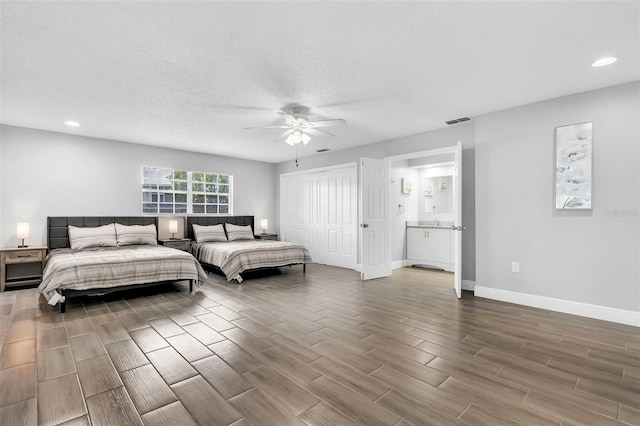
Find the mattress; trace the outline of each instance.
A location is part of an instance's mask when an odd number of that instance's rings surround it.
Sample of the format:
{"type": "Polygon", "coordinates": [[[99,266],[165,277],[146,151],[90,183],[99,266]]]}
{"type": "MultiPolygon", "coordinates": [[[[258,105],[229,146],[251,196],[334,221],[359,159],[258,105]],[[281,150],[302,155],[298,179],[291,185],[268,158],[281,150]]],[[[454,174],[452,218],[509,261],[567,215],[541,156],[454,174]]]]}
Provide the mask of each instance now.
{"type": "Polygon", "coordinates": [[[263,240],[247,240],[243,241],[192,243],[191,251],[197,259],[201,262],[216,266],[224,273],[228,281],[235,280],[242,282],[241,273],[248,270],[264,268],[273,268],[295,264],[304,264],[312,262],[310,253],[304,246],[288,242],[263,240]]]}
{"type": "Polygon", "coordinates": [[[37,290],[44,295],[50,305],[55,305],[61,298],[59,290],[71,289],[78,290],[104,289],[137,284],[184,280],[194,280],[198,283],[206,280],[206,274],[199,263],[190,253],[162,246],[150,245],[135,245],[119,247],[105,247],[76,250],[66,248],[53,250],[47,257],[41,283],[37,290]]]}

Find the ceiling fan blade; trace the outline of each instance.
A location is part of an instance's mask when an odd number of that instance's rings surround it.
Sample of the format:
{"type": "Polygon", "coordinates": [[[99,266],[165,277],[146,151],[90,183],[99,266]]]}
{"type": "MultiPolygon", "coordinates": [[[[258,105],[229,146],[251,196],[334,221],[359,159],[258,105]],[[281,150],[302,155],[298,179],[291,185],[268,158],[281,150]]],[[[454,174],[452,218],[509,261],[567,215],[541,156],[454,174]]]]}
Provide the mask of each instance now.
{"type": "Polygon", "coordinates": [[[305,128],[304,131],[306,133],[317,136],[323,136],[327,135],[333,137],[334,135],[325,131],[320,130],[312,128],[308,127],[310,128],[305,128]]]}
{"type": "Polygon", "coordinates": [[[298,124],[298,120],[292,115],[288,113],[282,112],[278,112],[278,114],[282,116],[287,124],[289,125],[298,124]]]}
{"type": "Polygon", "coordinates": [[[290,135],[293,131],[293,129],[290,129],[286,131],[278,137],[278,140],[280,140],[284,139],[290,135]]]}
{"type": "Polygon", "coordinates": [[[248,129],[286,129],[290,128],[290,126],[282,125],[280,126],[268,126],[250,127],[244,128],[245,130],[248,129]]]}
{"type": "Polygon", "coordinates": [[[332,120],[311,121],[304,123],[307,125],[314,128],[323,127],[339,126],[342,125],[346,124],[346,121],[342,119],[330,119],[332,120]]]}

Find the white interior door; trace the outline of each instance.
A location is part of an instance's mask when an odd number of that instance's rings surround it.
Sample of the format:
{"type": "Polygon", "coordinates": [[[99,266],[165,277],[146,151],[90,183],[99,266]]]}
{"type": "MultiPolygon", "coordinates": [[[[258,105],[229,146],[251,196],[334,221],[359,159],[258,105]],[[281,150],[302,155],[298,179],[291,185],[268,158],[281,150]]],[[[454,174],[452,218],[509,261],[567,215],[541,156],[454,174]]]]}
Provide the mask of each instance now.
{"type": "Polygon", "coordinates": [[[356,244],[357,240],[357,217],[356,212],[357,192],[356,167],[342,169],[330,170],[326,172],[323,200],[327,200],[323,208],[326,212],[324,221],[325,229],[326,250],[325,254],[326,264],[341,267],[355,269],[357,258],[356,244]]]}
{"type": "Polygon", "coordinates": [[[281,176],[280,196],[281,202],[281,240],[303,244],[309,251],[314,262],[334,266],[356,269],[357,263],[357,233],[358,229],[357,202],[357,162],[335,167],[311,170],[281,176]]]}
{"type": "Polygon", "coordinates": [[[461,244],[463,227],[462,224],[461,177],[462,163],[462,142],[458,142],[455,149],[455,160],[453,181],[454,193],[454,203],[455,227],[453,239],[454,265],[454,286],[457,297],[461,299],[462,281],[461,244]]]}
{"type": "Polygon", "coordinates": [[[388,242],[389,224],[386,214],[388,210],[388,189],[387,168],[384,160],[362,158],[360,162],[360,188],[359,195],[361,278],[365,280],[389,276],[391,272],[390,250],[388,242]]]}

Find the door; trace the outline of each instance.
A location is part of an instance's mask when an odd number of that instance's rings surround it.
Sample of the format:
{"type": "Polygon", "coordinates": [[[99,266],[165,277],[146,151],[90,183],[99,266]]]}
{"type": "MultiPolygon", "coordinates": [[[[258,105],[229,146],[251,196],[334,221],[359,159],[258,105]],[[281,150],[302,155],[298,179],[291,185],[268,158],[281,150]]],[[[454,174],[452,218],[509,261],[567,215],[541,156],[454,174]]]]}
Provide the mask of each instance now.
{"type": "Polygon", "coordinates": [[[326,173],[323,198],[326,202],[323,208],[326,213],[324,221],[325,225],[324,232],[326,244],[326,250],[325,254],[326,264],[341,267],[355,269],[357,258],[356,244],[357,240],[357,217],[356,212],[357,204],[357,195],[356,167],[342,169],[330,170],[326,173]]]}
{"type": "Polygon", "coordinates": [[[390,250],[388,241],[389,231],[389,224],[386,214],[388,210],[387,202],[388,198],[388,189],[387,168],[384,160],[362,158],[360,162],[360,189],[359,193],[360,233],[361,278],[365,280],[389,276],[391,272],[390,250]]]}
{"type": "Polygon", "coordinates": [[[454,191],[454,209],[455,223],[453,232],[454,256],[454,286],[457,297],[461,298],[462,265],[461,260],[461,240],[463,228],[462,223],[461,181],[462,159],[462,142],[458,142],[455,149],[455,160],[453,181],[454,191]]]}
{"type": "Polygon", "coordinates": [[[314,262],[334,266],[356,269],[357,263],[358,226],[357,205],[357,163],[351,163],[340,166],[306,171],[281,176],[280,194],[281,206],[281,239],[304,245],[309,251],[314,262]]]}

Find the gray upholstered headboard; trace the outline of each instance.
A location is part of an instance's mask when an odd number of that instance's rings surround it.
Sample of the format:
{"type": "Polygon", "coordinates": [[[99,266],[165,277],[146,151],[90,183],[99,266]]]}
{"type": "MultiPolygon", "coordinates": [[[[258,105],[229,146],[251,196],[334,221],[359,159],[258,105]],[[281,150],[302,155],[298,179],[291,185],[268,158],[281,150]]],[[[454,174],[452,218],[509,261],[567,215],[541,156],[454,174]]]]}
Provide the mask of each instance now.
{"type": "Polygon", "coordinates": [[[254,226],[254,216],[187,216],[187,238],[195,241],[192,224],[196,224],[204,226],[208,226],[228,223],[236,225],[250,225],[253,233],[255,233],[254,226]]]}
{"type": "Polygon", "coordinates": [[[70,247],[68,237],[68,225],[79,227],[95,227],[112,223],[118,223],[124,225],[145,225],[154,224],[158,228],[158,218],[155,216],[129,217],[116,217],[112,216],[106,217],[47,217],[47,245],[50,250],[60,248],[66,248],[70,247]]]}

